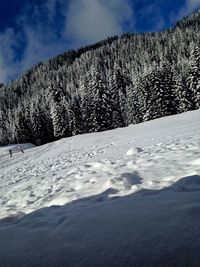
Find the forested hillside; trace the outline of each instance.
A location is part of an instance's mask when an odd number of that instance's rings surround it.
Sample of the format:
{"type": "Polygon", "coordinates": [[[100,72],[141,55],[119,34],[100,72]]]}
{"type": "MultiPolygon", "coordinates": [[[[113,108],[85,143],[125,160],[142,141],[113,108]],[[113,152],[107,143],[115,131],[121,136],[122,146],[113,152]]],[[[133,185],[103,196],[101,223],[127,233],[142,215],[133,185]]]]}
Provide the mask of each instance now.
{"type": "Polygon", "coordinates": [[[0,144],[23,142],[31,142],[37,144],[41,144],[61,138],[78,134],[106,130],[138,123],[160,117],[183,112],[189,110],[200,108],[200,10],[178,22],[174,28],[157,33],[126,34],[120,37],[116,36],[91,46],[68,52],[44,63],[40,63],[28,71],[21,77],[5,86],[0,84],[0,144]]]}

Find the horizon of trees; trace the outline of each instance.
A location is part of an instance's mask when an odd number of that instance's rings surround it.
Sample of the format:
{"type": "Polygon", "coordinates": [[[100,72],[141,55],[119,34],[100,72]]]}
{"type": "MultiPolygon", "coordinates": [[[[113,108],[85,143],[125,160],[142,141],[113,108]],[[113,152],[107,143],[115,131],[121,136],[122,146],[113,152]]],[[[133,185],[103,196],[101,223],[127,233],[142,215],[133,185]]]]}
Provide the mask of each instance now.
{"type": "Polygon", "coordinates": [[[102,131],[130,125],[157,118],[200,108],[200,12],[198,11],[178,22],[175,28],[157,33],[125,34],[120,37],[116,36],[87,47],[65,53],[43,64],[41,63],[29,70],[21,77],[5,86],[0,84],[0,144],[29,142],[39,145],[65,137],[85,133],[102,131]]]}

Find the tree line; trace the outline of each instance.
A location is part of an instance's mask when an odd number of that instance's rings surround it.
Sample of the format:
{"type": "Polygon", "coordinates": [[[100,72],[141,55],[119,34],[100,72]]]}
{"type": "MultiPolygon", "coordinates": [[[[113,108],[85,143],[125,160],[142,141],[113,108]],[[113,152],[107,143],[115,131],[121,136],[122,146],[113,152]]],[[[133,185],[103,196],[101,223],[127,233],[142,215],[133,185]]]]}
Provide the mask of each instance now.
{"type": "Polygon", "coordinates": [[[198,11],[178,22],[175,27],[165,31],[156,33],[126,34],[120,37],[116,36],[93,45],[82,48],[76,51],[70,51],[44,63],[40,63],[28,71],[21,77],[11,82],[7,85],[0,85],[0,144],[31,142],[39,145],[65,137],[80,134],[100,131],[122,127],[165,116],[200,108],[200,12],[198,11]]]}

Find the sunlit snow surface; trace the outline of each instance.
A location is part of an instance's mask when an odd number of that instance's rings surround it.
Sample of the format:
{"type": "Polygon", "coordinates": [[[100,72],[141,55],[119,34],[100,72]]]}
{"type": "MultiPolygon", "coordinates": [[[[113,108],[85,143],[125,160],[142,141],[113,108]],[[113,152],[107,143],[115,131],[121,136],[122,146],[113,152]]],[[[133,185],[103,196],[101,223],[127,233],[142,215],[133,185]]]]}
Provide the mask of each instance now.
{"type": "Polygon", "coordinates": [[[0,266],[119,266],[200,266],[200,111],[198,110],[137,125],[105,132],[82,135],[65,139],[39,147],[24,145],[25,153],[16,150],[10,158],[8,146],[0,149],[0,266]]]}

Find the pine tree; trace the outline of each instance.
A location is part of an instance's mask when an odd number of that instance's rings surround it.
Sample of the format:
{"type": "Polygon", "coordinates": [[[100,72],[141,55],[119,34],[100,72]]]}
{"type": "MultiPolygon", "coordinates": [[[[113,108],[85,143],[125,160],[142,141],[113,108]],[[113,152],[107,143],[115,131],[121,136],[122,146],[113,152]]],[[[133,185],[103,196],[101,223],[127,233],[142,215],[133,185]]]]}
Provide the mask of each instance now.
{"type": "Polygon", "coordinates": [[[192,99],[194,103],[194,107],[196,108],[200,108],[200,49],[198,45],[192,45],[192,48],[190,60],[190,68],[189,75],[187,81],[187,85],[188,89],[192,92],[192,99]]]}
{"type": "Polygon", "coordinates": [[[174,100],[173,89],[172,75],[168,69],[166,68],[165,68],[161,70],[157,69],[155,70],[145,77],[144,82],[142,85],[143,103],[143,108],[144,118],[143,116],[144,121],[157,118],[168,115],[171,115],[176,113],[176,108],[174,100]]]}
{"type": "Polygon", "coordinates": [[[50,113],[52,121],[53,128],[53,132],[54,136],[56,139],[68,136],[70,136],[69,131],[69,115],[65,100],[65,98],[62,93],[62,91],[59,87],[55,88],[52,84],[49,84],[48,88],[49,106],[50,113]]]}
{"type": "Polygon", "coordinates": [[[180,113],[188,111],[193,109],[192,98],[191,92],[187,89],[186,82],[184,78],[185,77],[181,77],[177,74],[175,72],[173,76],[174,86],[174,91],[175,99],[174,101],[177,108],[177,112],[180,113]]]}
{"type": "Polygon", "coordinates": [[[3,109],[2,107],[0,110],[0,145],[3,145],[8,143],[8,128],[6,118],[6,113],[3,109]]]}
{"type": "Polygon", "coordinates": [[[112,99],[112,112],[113,110],[112,122],[113,128],[122,127],[127,125],[127,123],[128,119],[126,114],[127,106],[127,91],[126,93],[127,87],[129,87],[131,83],[131,82],[128,76],[125,71],[120,68],[116,63],[114,66],[113,72],[111,75],[110,84],[112,99]]]}
{"type": "Polygon", "coordinates": [[[31,142],[33,141],[33,137],[31,129],[30,120],[30,114],[28,113],[29,109],[27,107],[21,106],[19,106],[16,114],[15,125],[15,131],[16,141],[19,143],[31,142]]]}
{"type": "Polygon", "coordinates": [[[73,102],[73,108],[72,108],[75,120],[75,129],[73,133],[73,135],[84,133],[85,129],[84,128],[84,121],[83,116],[84,112],[83,107],[83,99],[81,95],[77,93],[73,97],[72,104],[73,102]]]}
{"type": "Polygon", "coordinates": [[[133,124],[139,123],[142,122],[142,106],[140,100],[141,99],[138,91],[136,87],[131,84],[130,87],[127,87],[127,111],[126,109],[127,116],[128,122],[127,120],[128,125],[133,124]]]}
{"type": "Polygon", "coordinates": [[[96,68],[92,68],[90,73],[89,76],[89,80],[87,86],[87,92],[85,95],[84,101],[86,105],[86,116],[87,126],[89,130],[89,132],[94,132],[103,130],[111,128],[111,96],[106,84],[101,77],[101,75],[96,68]]]}

